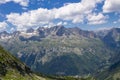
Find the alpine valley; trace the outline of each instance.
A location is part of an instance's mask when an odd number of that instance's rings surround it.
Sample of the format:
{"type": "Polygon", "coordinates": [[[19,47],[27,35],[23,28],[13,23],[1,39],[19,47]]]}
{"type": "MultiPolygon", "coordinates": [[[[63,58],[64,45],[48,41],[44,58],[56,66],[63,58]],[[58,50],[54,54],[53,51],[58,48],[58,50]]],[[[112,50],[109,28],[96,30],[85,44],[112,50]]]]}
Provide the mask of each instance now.
{"type": "Polygon", "coordinates": [[[82,76],[91,75],[101,80],[119,80],[120,78],[120,28],[113,28],[108,30],[92,31],[88,31],[82,30],[76,27],[71,28],[67,28],[63,26],[53,26],[55,27],[47,28],[39,27],[39,28],[35,30],[31,28],[24,32],[16,31],[12,33],[2,32],[0,34],[0,44],[7,50],[11,52],[11,53],[22,61],[34,71],[40,73],[48,75],[70,76],[82,76]]]}

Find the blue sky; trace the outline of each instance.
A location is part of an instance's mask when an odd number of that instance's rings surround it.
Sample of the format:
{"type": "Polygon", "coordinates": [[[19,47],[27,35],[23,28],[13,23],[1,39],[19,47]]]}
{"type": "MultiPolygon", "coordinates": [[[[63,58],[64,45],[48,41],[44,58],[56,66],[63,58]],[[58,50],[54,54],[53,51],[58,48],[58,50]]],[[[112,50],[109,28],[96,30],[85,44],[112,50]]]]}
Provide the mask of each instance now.
{"type": "Polygon", "coordinates": [[[66,27],[78,27],[82,29],[89,30],[110,29],[108,28],[115,27],[120,27],[120,0],[1,0],[0,3],[0,31],[5,31],[3,30],[10,31],[14,31],[16,30],[23,31],[29,28],[46,27],[51,27],[57,25],[63,25],[66,27]]]}

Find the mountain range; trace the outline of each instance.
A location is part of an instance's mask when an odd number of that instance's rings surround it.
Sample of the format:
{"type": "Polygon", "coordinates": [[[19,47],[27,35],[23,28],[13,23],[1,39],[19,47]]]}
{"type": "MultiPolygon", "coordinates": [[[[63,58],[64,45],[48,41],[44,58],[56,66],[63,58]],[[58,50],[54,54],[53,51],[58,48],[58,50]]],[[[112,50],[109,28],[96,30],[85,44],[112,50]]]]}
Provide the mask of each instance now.
{"type": "Polygon", "coordinates": [[[120,54],[119,56],[120,50],[120,28],[113,28],[109,30],[95,31],[97,32],[92,31],[88,31],[82,30],[76,27],[71,28],[67,28],[63,26],[56,26],[49,28],[45,28],[41,27],[35,30],[31,28],[24,32],[16,31],[12,33],[2,32],[0,34],[0,43],[4,48],[12,53],[22,61],[34,71],[49,75],[76,76],[84,76],[89,74],[91,75],[98,76],[100,75],[95,75],[95,73],[101,73],[105,71],[106,71],[106,73],[104,79],[108,77],[109,76],[107,71],[112,68],[109,68],[114,65],[115,66],[120,60],[120,54]]]}

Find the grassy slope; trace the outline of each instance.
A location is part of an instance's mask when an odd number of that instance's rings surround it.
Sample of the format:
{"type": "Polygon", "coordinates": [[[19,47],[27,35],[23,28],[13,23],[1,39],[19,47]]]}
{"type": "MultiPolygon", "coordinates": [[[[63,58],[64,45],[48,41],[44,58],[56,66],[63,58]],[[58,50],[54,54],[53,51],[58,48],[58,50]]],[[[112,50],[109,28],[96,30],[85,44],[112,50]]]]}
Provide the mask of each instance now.
{"type": "Polygon", "coordinates": [[[9,79],[16,80],[46,80],[43,78],[39,77],[30,71],[31,70],[27,67],[17,59],[6,51],[0,46],[0,79],[7,80],[11,80],[9,79]]]}

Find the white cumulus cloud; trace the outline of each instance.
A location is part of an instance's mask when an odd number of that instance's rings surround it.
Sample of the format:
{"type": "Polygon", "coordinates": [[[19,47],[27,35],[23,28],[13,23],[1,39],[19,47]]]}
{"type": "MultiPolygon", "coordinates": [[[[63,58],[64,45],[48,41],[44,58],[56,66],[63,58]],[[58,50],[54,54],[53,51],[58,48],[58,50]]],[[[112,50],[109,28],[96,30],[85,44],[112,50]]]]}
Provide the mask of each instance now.
{"type": "Polygon", "coordinates": [[[8,2],[11,2],[12,1],[21,5],[22,6],[28,6],[29,0],[0,0],[0,4],[4,4],[8,2]]]}
{"type": "Polygon", "coordinates": [[[29,11],[30,12],[25,12],[21,14],[17,13],[12,13],[8,15],[7,16],[8,20],[7,21],[11,23],[16,26],[17,26],[17,29],[20,30],[25,29],[26,28],[27,30],[27,27],[37,26],[41,26],[42,25],[47,24],[52,20],[54,19],[54,15],[52,11],[50,10],[39,8],[40,9],[29,11]]]}
{"type": "Polygon", "coordinates": [[[105,0],[103,7],[103,12],[107,13],[112,12],[120,12],[120,0],[105,0]]]}
{"type": "Polygon", "coordinates": [[[102,24],[107,22],[107,20],[105,20],[109,17],[107,16],[105,16],[101,13],[98,14],[95,13],[88,15],[87,19],[88,17],[88,24],[102,24]]]}
{"type": "Polygon", "coordinates": [[[0,22],[0,31],[2,31],[6,30],[6,29],[8,25],[6,22],[0,22]]]}
{"type": "Polygon", "coordinates": [[[36,10],[32,10],[27,12],[23,12],[22,14],[16,13],[12,13],[6,16],[7,17],[7,21],[16,26],[17,26],[17,29],[20,30],[25,29],[29,27],[36,26],[40,26],[48,24],[53,23],[53,21],[58,19],[62,21],[71,21],[73,23],[82,23],[85,21],[83,20],[87,18],[88,20],[89,21],[95,24],[95,23],[98,24],[98,23],[98,22],[96,22],[94,21],[98,20],[96,21],[100,21],[99,22],[100,25],[100,23],[104,23],[102,21],[102,19],[105,19],[105,17],[102,13],[97,15],[90,15],[88,14],[92,14],[97,5],[97,3],[100,3],[104,0],[82,0],[81,2],[77,3],[71,3],[63,6],[59,8],[49,9],[40,8],[36,10]],[[92,17],[95,17],[100,18],[100,20],[95,19],[95,20],[92,20],[92,17]],[[90,21],[87,17],[90,17],[91,19],[90,21]]]}

